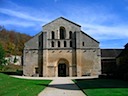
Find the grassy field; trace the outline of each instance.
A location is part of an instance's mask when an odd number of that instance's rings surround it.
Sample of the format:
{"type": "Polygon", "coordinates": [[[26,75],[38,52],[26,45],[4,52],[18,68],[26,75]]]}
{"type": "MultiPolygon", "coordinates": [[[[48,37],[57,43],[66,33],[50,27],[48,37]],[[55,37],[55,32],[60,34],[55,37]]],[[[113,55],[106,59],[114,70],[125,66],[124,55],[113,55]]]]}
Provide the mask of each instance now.
{"type": "Polygon", "coordinates": [[[91,79],[89,80],[73,80],[84,92],[87,96],[128,96],[128,82],[123,81],[119,80],[102,79],[91,79]]]}
{"type": "Polygon", "coordinates": [[[41,92],[51,81],[49,80],[29,80],[14,78],[4,74],[0,73],[0,96],[37,96],[37,94],[41,92]]]}

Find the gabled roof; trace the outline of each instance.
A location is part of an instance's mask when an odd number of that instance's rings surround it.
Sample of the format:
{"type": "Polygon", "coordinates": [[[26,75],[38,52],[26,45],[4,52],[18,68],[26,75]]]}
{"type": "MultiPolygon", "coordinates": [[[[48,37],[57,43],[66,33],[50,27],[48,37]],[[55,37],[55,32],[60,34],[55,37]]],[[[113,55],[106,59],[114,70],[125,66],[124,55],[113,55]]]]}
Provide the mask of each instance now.
{"type": "Polygon", "coordinates": [[[117,58],[120,57],[124,57],[124,56],[128,57],[128,43],[123,47],[125,47],[122,51],[117,57],[117,58]]]}
{"type": "Polygon", "coordinates": [[[126,50],[127,48],[128,50],[128,43],[124,46],[126,50]]]}
{"type": "Polygon", "coordinates": [[[98,43],[100,43],[95,39],[93,38],[89,35],[82,31],[81,32],[87,36],[92,39],[98,43]]]}
{"type": "Polygon", "coordinates": [[[121,53],[123,49],[101,49],[101,57],[116,57],[121,53]]]}
{"type": "Polygon", "coordinates": [[[71,23],[77,25],[75,26],[81,27],[81,26],[67,19],[63,17],[60,17],[44,25],[43,27],[59,19],[63,19],[71,23]]]}

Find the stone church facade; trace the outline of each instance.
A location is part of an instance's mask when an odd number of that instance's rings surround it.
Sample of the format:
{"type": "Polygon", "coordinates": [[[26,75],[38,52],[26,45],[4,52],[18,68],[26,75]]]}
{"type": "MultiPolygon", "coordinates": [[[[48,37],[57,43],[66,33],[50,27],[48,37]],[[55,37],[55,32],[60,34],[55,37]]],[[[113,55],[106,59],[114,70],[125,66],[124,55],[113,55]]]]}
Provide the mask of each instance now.
{"type": "Polygon", "coordinates": [[[101,72],[101,55],[99,46],[99,42],[94,39],[85,33],[81,30],[81,26],[73,22],[62,17],[61,17],[47,24],[42,27],[43,29],[42,31],[27,42],[26,41],[23,54],[23,74],[26,76],[32,76],[51,77],[62,77],[71,76],[69,77],[76,76],[85,76],[89,75],[90,76],[99,75],[101,72]]]}

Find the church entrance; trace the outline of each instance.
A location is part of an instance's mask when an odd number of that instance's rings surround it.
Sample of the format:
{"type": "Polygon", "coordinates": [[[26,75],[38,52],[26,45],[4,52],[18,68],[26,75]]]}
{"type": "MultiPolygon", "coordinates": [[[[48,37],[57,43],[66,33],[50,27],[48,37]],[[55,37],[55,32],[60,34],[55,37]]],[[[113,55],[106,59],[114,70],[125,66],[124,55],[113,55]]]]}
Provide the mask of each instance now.
{"type": "Polygon", "coordinates": [[[58,76],[59,77],[64,77],[69,76],[69,62],[65,59],[60,59],[58,62],[58,68],[57,66],[58,70],[58,74],[57,72],[58,76]]]}
{"type": "Polygon", "coordinates": [[[58,67],[58,76],[61,77],[66,77],[66,64],[62,63],[63,64],[59,64],[58,67]]]}

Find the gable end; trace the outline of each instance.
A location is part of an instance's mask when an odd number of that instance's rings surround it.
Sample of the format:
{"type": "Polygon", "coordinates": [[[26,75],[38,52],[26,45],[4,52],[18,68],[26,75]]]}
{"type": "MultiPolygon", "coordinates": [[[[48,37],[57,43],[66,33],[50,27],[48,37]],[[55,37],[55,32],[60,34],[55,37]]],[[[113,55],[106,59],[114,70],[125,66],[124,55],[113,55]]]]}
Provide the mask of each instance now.
{"type": "Polygon", "coordinates": [[[101,43],[99,42],[98,41],[87,34],[85,32],[81,31],[82,33],[92,39],[98,43],[101,43]]]}
{"type": "Polygon", "coordinates": [[[55,21],[59,19],[63,19],[79,27],[81,27],[81,26],[67,19],[63,17],[60,17],[44,25],[43,27],[49,24],[50,24],[55,21]]]}

